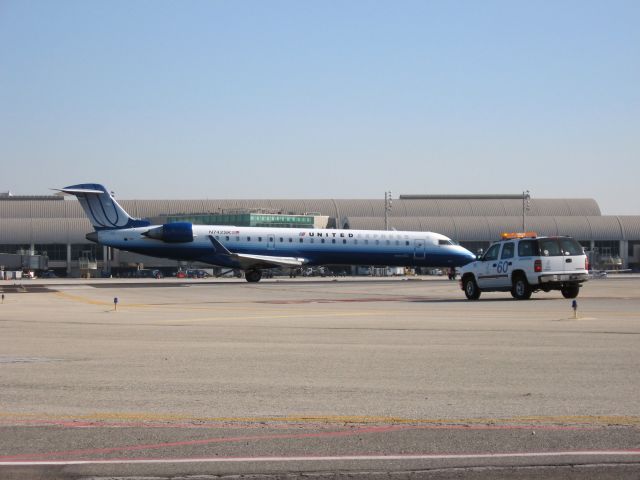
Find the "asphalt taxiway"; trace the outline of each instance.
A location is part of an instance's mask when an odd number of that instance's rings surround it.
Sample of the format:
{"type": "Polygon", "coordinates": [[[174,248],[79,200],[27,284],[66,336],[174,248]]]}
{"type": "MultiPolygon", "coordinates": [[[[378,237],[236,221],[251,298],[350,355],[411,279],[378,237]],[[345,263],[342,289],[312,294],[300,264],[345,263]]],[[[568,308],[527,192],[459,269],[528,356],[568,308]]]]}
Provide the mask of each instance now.
{"type": "Polygon", "coordinates": [[[516,301],[504,293],[485,294],[476,302],[467,301],[456,283],[443,279],[405,280],[298,279],[268,280],[253,285],[237,280],[51,280],[0,283],[5,299],[0,308],[0,478],[157,477],[249,474],[270,477],[301,474],[383,477],[391,472],[399,478],[451,478],[461,472],[469,478],[526,478],[531,474],[570,478],[637,478],[640,468],[640,278],[626,277],[588,281],[578,299],[578,319],[559,292],[536,293],[530,301],[516,301]]]}

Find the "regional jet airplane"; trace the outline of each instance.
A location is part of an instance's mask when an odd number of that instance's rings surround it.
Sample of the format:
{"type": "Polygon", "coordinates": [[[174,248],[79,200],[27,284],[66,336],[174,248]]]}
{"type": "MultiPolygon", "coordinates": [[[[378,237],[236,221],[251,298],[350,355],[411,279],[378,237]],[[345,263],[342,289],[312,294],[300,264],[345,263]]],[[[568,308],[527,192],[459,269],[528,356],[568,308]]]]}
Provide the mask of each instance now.
{"type": "Polygon", "coordinates": [[[425,232],[360,230],[243,227],[212,225],[195,225],[184,222],[153,225],[147,220],[131,218],[103,185],[95,184],[79,184],[55,190],[76,196],[96,231],[87,234],[87,239],[103,245],[151,256],[186,261],[197,261],[217,266],[244,270],[247,282],[259,282],[264,268],[324,265],[370,265],[427,267],[455,267],[465,265],[476,258],[473,254],[441,234],[425,232]]]}

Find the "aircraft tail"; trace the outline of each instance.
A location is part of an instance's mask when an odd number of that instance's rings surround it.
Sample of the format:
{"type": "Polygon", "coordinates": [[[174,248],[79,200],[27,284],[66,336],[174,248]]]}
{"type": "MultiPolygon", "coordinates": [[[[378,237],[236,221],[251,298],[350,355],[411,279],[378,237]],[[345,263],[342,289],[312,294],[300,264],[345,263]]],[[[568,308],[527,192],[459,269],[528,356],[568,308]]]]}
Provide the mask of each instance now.
{"type": "Polygon", "coordinates": [[[146,226],[150,225],[150,221],[133,218],[123,209],[103,185],[97,184],[78,184],[55,190],[76,196],[96,231],[103,230],[129,228],[146,226]]]}

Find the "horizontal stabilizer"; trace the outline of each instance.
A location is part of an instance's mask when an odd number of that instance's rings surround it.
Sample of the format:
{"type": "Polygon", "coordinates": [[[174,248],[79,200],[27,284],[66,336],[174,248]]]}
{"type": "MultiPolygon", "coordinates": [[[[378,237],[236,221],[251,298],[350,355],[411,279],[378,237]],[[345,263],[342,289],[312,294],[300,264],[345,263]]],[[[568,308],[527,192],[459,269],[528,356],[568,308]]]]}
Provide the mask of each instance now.
{"type": "Polygon", "coordinates": [[[63,193],[72,195],[81,194],[101,194],[105,192],[98,190],[86,188],[63,188],[61,189],[52,189],[50,190],[58,191],[63,193]]]}

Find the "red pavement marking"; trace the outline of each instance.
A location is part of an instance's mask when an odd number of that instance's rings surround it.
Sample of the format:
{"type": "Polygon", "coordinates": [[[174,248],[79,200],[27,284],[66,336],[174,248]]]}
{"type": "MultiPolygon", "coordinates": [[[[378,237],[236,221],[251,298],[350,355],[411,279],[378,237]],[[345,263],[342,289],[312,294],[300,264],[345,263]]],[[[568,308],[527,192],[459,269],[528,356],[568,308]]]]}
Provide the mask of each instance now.
{"type": "Polygon", "coordinates": [[[152,444],[135,445],[116,447],[49,452],[0,456],[0,461],[23,459],[68,456],[73,456],[97,454],[106,454],[116,452],[122,452],[148,450],[175,447],[239,442],[254,441],[289,439],[297,439],[335,437],[343,437],[361,434],[386,432],[400,430],[406,427],[401,426],[383,426],[381,427],[373,427],[354,429],[347,431],[337,431],[313,433],[287,434],[266,435],[258,436],[220,437],[216,438],[152,444]]]}
{"type": "MultiPolygon", "coordinates": [[[[351,428],[347,430],[336,430],[325,432],[281,434],[226,437],[151,444],[130,445],[126,446],[49,452],[31,453],[4,456],[0,456],[0,462],[5,461],[24,459],[34,459],[52,457],[65,457],[86,455],[107,454],[117,452],[126,452],[152,450],[175,447],[254,441],[289,439],[330,438],[347,437],[361,434],[382,433],[405,430],[431,429],[436,430],[529,430],[533,429],[540,430],[561,431],[592,430],[598,427],[561,426],[482,425],[388,425],[359,428],[351,428]]],[[[85,423],[64,422],[56,426],[76,428],[87,428],[85,423]]],[[[191,424],[187,426],[173,427],[174,428],[192,428],[191,424]]],[[[98,427],[100,425],[88,424],[92,427],[98,427]]],[[[118,427],[122,427],[122,424],[113,424],[118,427]]],[[[232,426],[226,426],[223,428],[235,428],[232,426]]],[[[248,428],[243,425],[235,427],[248,428]]]]}

